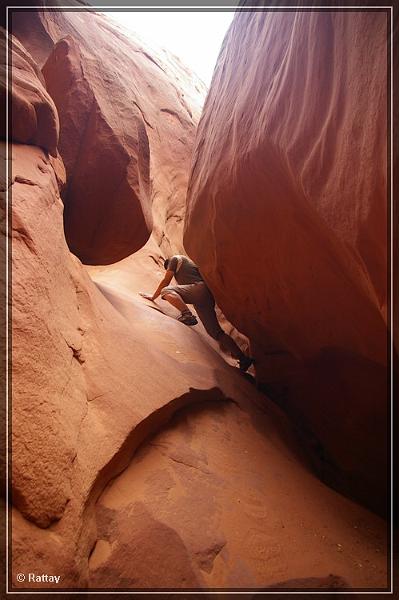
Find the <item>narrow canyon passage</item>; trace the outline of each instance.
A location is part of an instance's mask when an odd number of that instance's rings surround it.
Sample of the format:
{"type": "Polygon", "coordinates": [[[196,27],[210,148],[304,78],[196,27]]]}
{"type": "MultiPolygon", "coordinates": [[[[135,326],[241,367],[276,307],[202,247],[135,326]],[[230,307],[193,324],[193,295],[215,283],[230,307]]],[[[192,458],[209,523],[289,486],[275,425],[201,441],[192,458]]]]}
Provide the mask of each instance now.
{"type": "Polygon", "coordinates": [[[383,520],[330,489],[316,478],[289,421],[280,410],[235,368],[227,366],[201,325],[189,328],[173,320],[178,312],[160,299],[158,309],[149,302],[144,306],[137,293],[144,287],[154,288],[162,275],[162,267],[151,267],[158,255],[151,239],[147,245],[133,256],[109,267],[89,267],[89,273],[107,299],[126,320],[126,327],[134,325],[135,336],[142,336],[150,354],[152,375],[163,384],[157,366],[167,358],[175,360],[174,378],[185,377],[190,383],[190,392],[184,402],[193,406],[179,407],[169,423],[153,430],[126,462],[127,466],[120,476],[113,477],[96,502],[95,511],[97,537],[89,562],[89,586],[95,589],[112,587],[117,580],[120,589],[171,588],[260,588],[287,583],[300,589],[308,586],[337,589],[353,588],[376,588],[384,585],[386,574],[386,528],[383,520]],[[165,555],[160,547],[169,549],[165,555]]]}
{"type": "Polygon", "coordinates": [[[385,66],[386,13],[238,11],[225,37],[209,90],[180,60],[167,51],[154,50],[107,16],[76,5],[76,10],[15,10],[12,14],[9,48],[12,66],[11,180],[7,182],[12,208],[12,567],[9,586],[16,591],[246,590],[387,590],[389,575],[386,468],[388,447],[387,418],[386,159],[385,66]],[[165,273],[164,259],[188,254],[197,264],[216,301],[220,324],[256,362],[245,375],[206,332],[201,322],[191,328],[176,320],[179,312],[159,297],[154,303],[139,295],[154,292],[165,273]],[[58,581],[40,579],[40,573],[60,577],[58,581]]]}

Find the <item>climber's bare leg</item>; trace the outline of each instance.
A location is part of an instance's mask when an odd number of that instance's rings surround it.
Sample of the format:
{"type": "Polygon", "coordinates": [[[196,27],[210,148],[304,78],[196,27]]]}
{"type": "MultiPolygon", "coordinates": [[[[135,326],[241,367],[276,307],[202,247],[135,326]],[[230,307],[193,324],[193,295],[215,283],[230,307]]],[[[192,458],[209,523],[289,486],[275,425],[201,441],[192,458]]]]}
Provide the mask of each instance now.
{"type": "Polygon", "coordinates": [[[162,299],[166,300],[168,302],[182,313],[186,311],[191,312],[189,308],[177,293],[172,291],[165,294],[162,294],[162,299]]]}
{"type": "Polygon", "coordinates": [[[162,293],[162,298],[168,302],[178,310],[182,313],[177,319],[179,321],[186,325],[191,326],[196,325],[198,322],[197,318],[196,318],[177,292],[170,290],[162,293]]]}

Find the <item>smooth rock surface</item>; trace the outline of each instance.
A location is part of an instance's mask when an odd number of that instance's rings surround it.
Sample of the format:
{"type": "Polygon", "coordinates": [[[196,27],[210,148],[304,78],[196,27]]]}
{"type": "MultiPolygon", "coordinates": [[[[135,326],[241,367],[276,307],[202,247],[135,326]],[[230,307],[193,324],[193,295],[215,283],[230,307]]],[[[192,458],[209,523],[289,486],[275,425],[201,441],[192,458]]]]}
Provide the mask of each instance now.
{"type": "MultiPolygon", "coordinates": [[[[255,389],[254,382],[220,356],[200,325],[189,328],[176,320],[176,311],[161,300],[151,304],[137,294],[154,290],[164,272],[163,257],[181,248],[181,212],[186,184],[190,137],[181,153],[175,147],[176,124],[170,126],[170,140],[162,137],[168,123],[176,120],[173,114],[154,111],[153,129],[145,123],[152,156],[160,168],[154,170],[153,197],[154,231],[146,245],[133,255],[108,266],[85,266],[70,252],[64,236],[62,192],[65,197],[73,182],[59,155],[52,157],[36,146],[16,144],[12,146],[10,193],[12,211],[12,385],[13,399],[12,422],[12,557],[11,582],[13,591],[65,590],[178,589],[215,587],[301,589],[385,588],[387,584],[386,522],[333,491],[312,474],[288,419],[266,396],[255,389]],[[46,573],[60,576],[60,583],[16,582],[17,573],[46,573]],[[157,128],[161,134],[155,146],[157,128]]],[[[45,13],[19,23],[25,40],[39,64],[53,60],[71,68],[73,86],[81,52],[87,56],[84,43],[76,45],[71,31],[59,41],[69,27],[79,32],[88,14],[63,17],[45,13]]],[[[94,16],[92,35],[100,23],[109,34],[108,20],[94,16]]],[[[141,81],[148,76],[143,65],[153,60],[142,55],[141,81]]],[[[116,128],[103,139],[119,144],[116,128]]],[[[74,159],[67,143],[62,153],[67,163],[74,159]]],[[[324,379],[314,379],[316,389],[323,390],[324,379]]],[[[73,101],[87,99],[83,89],[73,101]]],[[[172,77],[183,76],[178,65],[172,77]]]]}
{"type": "Polygon", "coordinates": [[[13,30],[43,67],[47,87],[58,109],[61,126],[59,150],[65,163],[68,179],[63,197],[66,205],[64,221],[67,240],[71,251],[87,264],[109,264],[124,258],[144,245],[152,230],[165,252],[182,251],[181,223],[184,216],[185,196],[194,133],[205,91],[204,85],[173,56],[165,52],[159,56],[107,16],[84,11],[68,12],[17,12],[13,18],[13,30]]]}
{"type": "Polygon", "coordinates": [[[171,580],[171,560],[176,566],[173,572],[174,587],[241,589],[269,587],[300,589],[331,589],[377,585],[384,570],[383,562],[373,547],[379,548],[379,538],[369,538],[365,547],[366,531],[357,506],[322,485],[300,465],[274,429],[269,409],[263,414],[240,401],[236,403],[208,392],[209,398],[195,406],[179,411],[168,426],[141,446],[125,471],[108,486],[98,501],[96,509],[98,540],[89,562],[91,588],[108,587],[117,579],[119,588],[156,588],[171,580]],[[169,548],[167,553],[159,553],[159,543],[169,548]],[[154,561],[142,560],[144,555],[156,557],[154,561]],[[339,573],[340,577],[326,577],[330,572],[339,573]],[[313,579],[303,580],[303,574],[312,574],[313,579]]]}
{"type": "Polygon", "coordinates": [[[386,496],[387,424],[386,231],[387,184],[386,175],[386,53],[387,21],[385,12],[243,12],[236,15],[223,44],[198,130],[189,189],[184,244],[191,257],[197,262],[224,313],[250,340],[258,382],[278,388],[285,407],[302,426],[314,434],[324,466],[322,476],[384,513],[386,496]]]}
{"type": "MultiPolygon", "coordinates": [[[[49,152],[52,156],[56,157],[59,132],[59,123],[57,111],[54,102],[47,92],[43,76],[35,61],[20,42],[10,32],[9,39],[8,56],[10,72],[12,73],[12,81],[9,82],[8,91],[10,116],[9,127],[9,139],[19,143],[36,145],[49,152]]],[[[6,65],[4,64],[1,69],[0,83],[2,108],[2,114],[6,115],[6,65]]],[[[5,30],[1,27],[0,34],[0,47],[2,58],[6,60],[6,39],[5,30]]],[[[6,138],[5,118],[2,118],[0,131],[2,140],[6,138]]]]}
{"type": "Polygon", "coordinates": [[[174,588],[221,586],[264,586],[302,576],[304,569],[317,581],[332,571],[351,585],[385,586],[384,521],[335,493],[315,478],[298,458],[300,451],[288,423],[280,411],[209,347],[197,327],[190,329],[140,298],[136,292],[159,278],[154,265],[155,245],[142,251],[124,286],[122,269],[115,266],[89,269],[94,283],[81,263],[69,252],[62,232],[62,207],[54,169],[43,151],[27,146],[13,146],[13,204],[13,434],[13,586],[17,589],[56,589],[57,583],[18,584],[14,577],[21,572],[60,574],[63,589],[174,588]]]}

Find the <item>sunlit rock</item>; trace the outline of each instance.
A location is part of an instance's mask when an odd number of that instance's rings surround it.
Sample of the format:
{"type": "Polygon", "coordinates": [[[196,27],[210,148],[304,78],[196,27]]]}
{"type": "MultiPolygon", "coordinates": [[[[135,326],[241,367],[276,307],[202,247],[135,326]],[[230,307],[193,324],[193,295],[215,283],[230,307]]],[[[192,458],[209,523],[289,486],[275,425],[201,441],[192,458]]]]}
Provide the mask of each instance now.
{"type": "MultiPolygon", "coordinates": [[[[52,99],[46,90],[43,76],[37,64],[19,41],[10,33],[8,51],[8,74],[4,63],[0,80],[2,105],[2,114],[6,116],[6,96],[8,90],[9,104],[9,138],[19,143],[36,145],[47,151],[53,156],[57,156],[57,147],[59,132],[59,123],[57,111],[52,99]],[[12,82],[10,77],[7,85],[6,77],[12,73],[12,82]]],[[[0,43],[2,58],[6,59],[6,41],[5,30],[1,28],[0,43]]],[[[4,140],[6,135],[5,122],[5,117],[1,123],[1,136],[4,140]]]]}
{"type": "Polygon", "coordinates": [[[65,231],[70,250],[86,264],[108,264],[126,257],[144,245],[152,231],[166,253],[182,249],[181,226],[184,213],[186,188],[194,133],[205,91],[203,84],[174,57],[166,52],[161,56],[146,48],[138,39],[105,16],[84,11],[68,12],[19,12],[13,16],[13,30],[42,66],[47,88],[57,107],[61,126],[59,148],[67,170],[67,187],[63,195],[65,206],[65,231]]]}

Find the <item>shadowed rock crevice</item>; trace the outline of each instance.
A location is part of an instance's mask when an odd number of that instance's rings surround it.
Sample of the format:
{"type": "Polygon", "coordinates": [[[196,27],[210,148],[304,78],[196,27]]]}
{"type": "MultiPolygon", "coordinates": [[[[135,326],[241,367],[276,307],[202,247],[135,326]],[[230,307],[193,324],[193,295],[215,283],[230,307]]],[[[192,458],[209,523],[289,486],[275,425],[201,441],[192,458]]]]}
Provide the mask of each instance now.
{"type": "Polygon", "coordinates": [[[385,409],[384,401],[388,396],[388,381],[386,368],[373,362],[339,348],[324,348],[314,360],[295,364],[295,368],[287,371],[268,384],[257,383],[257,388],[264,393],[286,412],[295,427],[302,445],[318,477],[327,484],[350,497],[360,501],[385,518],[388,510],[386,472],[389,456],[386,444],[372,444],[366,451],[363,445],[363,439],[386,439],[388,415],[385,409]],[[351,404],[358,423],[350,438],[337,453],[331,451],[334,437],[346,427],[343,421],[345,410],[351,404]],[[314,404],[308,394],[306,381],[313,381],[313,393],[324,400],[318,404],[314,404]],[[370,491],[378,480],[379,494],[370,495],[370,491]],[[328,414],[324,411],[324,402],[330,403],[328,414]],[[331,432],[327,433],[332,418],[335,425],[331,432]],[[350,393],[356,383],[356,396],[350,393]],[[328,435],[331,441],[323,441],[323,435],[328,435]],[[323,434],[317,430],[323,422],[323,434]],[[363,402],[369,407],[367,412],[362,406],[363,402]],[[377,464],[385,466],[383,470],[377,469],[377,464]],[[366,413],[361,419],[361,409],[366,413]]]}

